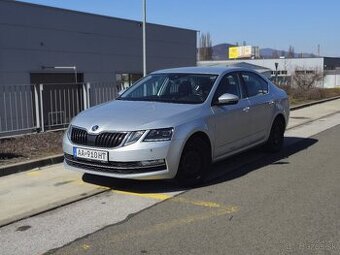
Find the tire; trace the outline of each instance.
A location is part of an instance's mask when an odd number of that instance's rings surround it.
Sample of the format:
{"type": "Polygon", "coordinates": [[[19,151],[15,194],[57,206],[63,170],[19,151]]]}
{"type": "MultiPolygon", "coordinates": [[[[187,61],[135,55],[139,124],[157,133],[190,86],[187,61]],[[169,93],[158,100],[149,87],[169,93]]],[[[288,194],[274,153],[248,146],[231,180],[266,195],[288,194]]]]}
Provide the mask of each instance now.
{"type": "Polygon", "coordinates": [[[284,138],[285,125],[282,119],[277,117],[274,121],[272,126],[271,129],[269,137],[264,147],[267,152],[274,153],[278,152],[282,149],[284,138]]]}
{"type": "Polygon", "coordinates": [[[175,178],[177,182],[182,186],[188,187],[193,186],[200,184],[204,181],[206,174],[207,173],[211,163],[211,159],[209,145],[202,139],[198,137],[193,138],[189,139],[184,148],[181,157],[177,174],[175,178]]]}

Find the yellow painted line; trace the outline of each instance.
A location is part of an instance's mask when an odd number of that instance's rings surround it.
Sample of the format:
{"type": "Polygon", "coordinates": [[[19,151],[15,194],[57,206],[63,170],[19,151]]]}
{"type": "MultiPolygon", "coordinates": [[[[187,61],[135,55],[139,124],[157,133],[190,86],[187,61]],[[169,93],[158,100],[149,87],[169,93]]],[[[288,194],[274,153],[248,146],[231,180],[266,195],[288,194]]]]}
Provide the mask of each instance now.
{"type": "Polygon", "coordinates": [[[130,240],[134,238],[146,235],[153,235],[160,232],[165,232],[178,227],[182,227],[186,225],[191,224],[202,221],[211,219],[212,218],[234,213],[240,209],[236,206],[228,206],[230,207],[221,208],[214,210],[210,210],[203,213],[198,214],[194,215],[190,215],[186,217],[175,219],[168,221],[159,223],[152,225],[148,228],[138,229],[132,232],[131,231],[113,236],[111,239],[114,242],[120,242],[126,240],[130,240]]]}
{"type": "Polygon", "coordinates": [[[114,193],[119,194],[134,196],[142,197],[147,198],[158,200],[165,200],[171,198],[172,196],[166,194],[150,193],[141,193],[129,192],[123,191],[113,190],[114,193]]]}
{"type": "Polygon", "coordinates": [[[83,181],[80,179],[74,179],[74,180],[71,184],[79,186],[91,187],[98,190],[109,190],[110,188],[103,186],[99,186],[95,184],[87,183],[83,181]]]}
{"type": "Polygon", "coordinates": [[[194,205],[199,206],[213,208],[219,208],[223,207],[223,206],[217,203],[208,201],[196,200],[192,200],[180,197],[176,197],[172,199],[172,201],[177,202],[185,203],[194,205]]]}
{"type": "Polygon", "coordinates": [[[77,179],[72,183],[78,185],[82,185],[86,184],[86,183],[79,179],[77,179]]]}
{"type": "Polygon", "coordinates": [[[26,175],[31,176],[38,176],[42,174],[42,171],[40,170],[34,170],[36,171],[31,171],[26,173],[26,175]]]}
{"type": "MultiPolygon", "coordinates": [[[[109,190],[110,188],[103,186],[97,186],[97,189],[102,190],[109,190]]],[[[87,185],[92,186],[96,184],[84,183],[87,185]]]]}
{"type": "Polygon", "coordinates": [[[190,204],[197,206],[199,206],[211,208],[222,208],[226,209],[230,207],[228,207],[224,206],[215,202],[199,200],[193,200],[180,197],[174,197],[170,195],[166,194],[156,193],[140,193],[121,191],[117,190],[113,190],[114,193],[132,196],[136,196],[140,197],[153,199],[162,201],[171,198],[173,198],[169,201],[176,202],[190,204]]]}
{"type": "Polygon", "coordinates": [[[83,250],[88,250],[90,247],[91,246],[87,244],[83,244],[82,246],[83,250]]]}

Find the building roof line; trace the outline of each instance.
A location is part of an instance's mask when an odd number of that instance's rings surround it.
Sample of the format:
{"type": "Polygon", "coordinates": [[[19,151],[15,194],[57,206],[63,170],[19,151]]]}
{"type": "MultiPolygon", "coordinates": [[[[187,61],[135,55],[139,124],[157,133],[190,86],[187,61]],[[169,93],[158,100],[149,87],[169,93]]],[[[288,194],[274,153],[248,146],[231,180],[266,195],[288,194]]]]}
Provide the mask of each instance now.
{"type": "MultiPolygon", "coordinates": [[[[94,16],[103,18],[123,21],[140,24],[142,23],[142,20],[139,21],[137,20],[128,19],[116,17],[100,14],[92,13],[81,11],[68,9],[57,7],[50,6],[37,4],[24,2],[19,1],[5,0],[4,1],[11,4],[23,5],[40,8],[45,9],[51,9],[53,10],[67,12],[71,13],[84,15],[89,16],[94,16]]],[[[186,28],[178,27],[167,25],[147,22],[147,24],[152,25],[165,27],[189,31],[197,32],[200,30],[186,28]]]]}

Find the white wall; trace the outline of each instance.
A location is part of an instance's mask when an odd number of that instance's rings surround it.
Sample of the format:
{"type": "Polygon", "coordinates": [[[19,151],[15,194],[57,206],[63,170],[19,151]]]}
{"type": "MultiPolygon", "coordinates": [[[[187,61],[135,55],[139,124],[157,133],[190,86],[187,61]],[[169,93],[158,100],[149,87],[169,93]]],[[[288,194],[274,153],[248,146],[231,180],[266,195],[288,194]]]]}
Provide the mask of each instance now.
{"type": "Polygon", "coordinates": [[[278,70],[280,71],[284,70],[288,72],[288,76],[295,72],[294,71],[297,66],[306,70],[313,70],[316,68],[323,70],[324,60],[323,58],[286,58],[284,59],[250,59],[234,60],[212,61],[199,61],[197,65],[203,65],[222,64],[231,65],[237,63],[243,62],[268,68],[274,71],[275,69],[275,63],[278,63],[278,70]]]}
{"type": "Polygon", "coordinates": [[[327,74],[324,78],[324,86],[325,88],[329,88],[340,87],[340,74],[327,74]]]}

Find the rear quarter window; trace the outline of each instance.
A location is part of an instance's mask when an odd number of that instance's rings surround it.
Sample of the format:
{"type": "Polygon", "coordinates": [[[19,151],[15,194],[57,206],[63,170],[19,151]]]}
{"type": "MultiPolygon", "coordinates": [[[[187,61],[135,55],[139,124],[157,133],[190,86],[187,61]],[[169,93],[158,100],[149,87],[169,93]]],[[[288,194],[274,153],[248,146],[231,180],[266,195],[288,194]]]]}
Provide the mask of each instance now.
{"type": "Polygon", "coordinates": [[[259,95],[264,95],[268,93],[268,85],[267,81],[266,81],[258,75],[254,73],[248,72],[242,72],[241,76],[242,76],[247,92],[248,97],[251,97],[259,95]]]}

